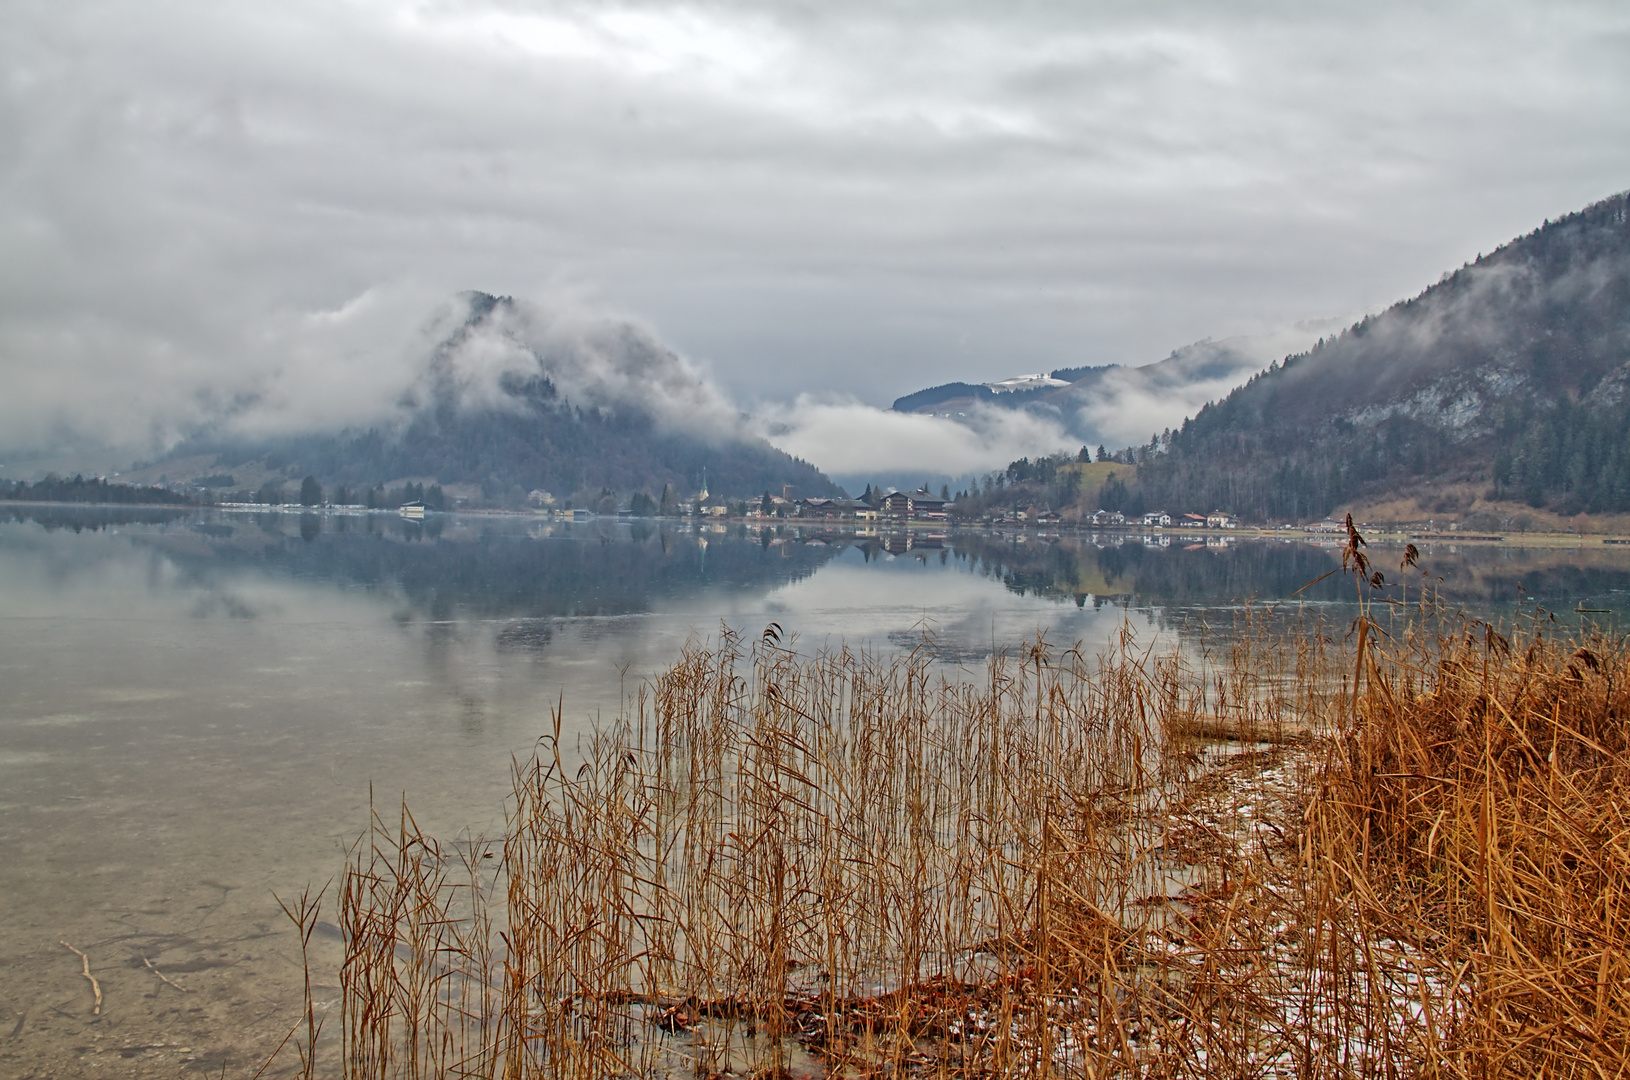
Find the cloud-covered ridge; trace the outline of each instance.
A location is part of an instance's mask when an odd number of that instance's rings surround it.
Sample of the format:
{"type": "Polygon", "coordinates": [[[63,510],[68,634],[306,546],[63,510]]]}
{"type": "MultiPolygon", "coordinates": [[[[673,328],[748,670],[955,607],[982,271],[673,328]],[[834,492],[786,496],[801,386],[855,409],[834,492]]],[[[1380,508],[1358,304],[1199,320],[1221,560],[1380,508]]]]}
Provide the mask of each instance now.
{"type": "Polygon", "coordinates": [[[740,414],[721,391],[699,368],[634,321],[568,307],[549,307],[481,293],[466,293],[433,321],[430,333],[440,338],[422,375],[404,400],[409,404],[431,401],[450,402],[465,410],[522,407],[514,388],[532,378],[547,378],[558,396],[581,407],[604,410],[631,410],[650,418],[659,430],[683,433],[715,441],[747,435],[740,414]]]}

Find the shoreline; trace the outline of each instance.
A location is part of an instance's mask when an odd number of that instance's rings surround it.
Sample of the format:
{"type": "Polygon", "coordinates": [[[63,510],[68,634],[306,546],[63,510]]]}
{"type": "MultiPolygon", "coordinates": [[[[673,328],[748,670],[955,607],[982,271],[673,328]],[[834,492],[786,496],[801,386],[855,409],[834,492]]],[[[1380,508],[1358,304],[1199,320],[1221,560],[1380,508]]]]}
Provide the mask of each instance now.
{"type": "MultiPolygon", "coordinates": [[[[592,515],[575,519],[544,511],[489,508],[428,511],[425,518],[404,519],[397,509],[356,506],[323,506],[240,504],[102,503],[3,500],[0,505],[98,510],[167,511],[179,514],[204,511],[227,514],[314,514],[322,516],[381,516],[421,522],[430,518],[477,517],[532,519],[573,525],[612,520],[618,523],[674,523],[706,527],[743,525],[758,529],[770,527],[879,536],[904,533],[971,532],[1033,536],[1037,538],[1108,536],[1174,541],[1257,540],[1299,541],[1320,546],[1340,546],[1346,543],[1345,533],[1297,528],[1240,527],[1195,529],[1171,527],[1091,526],[1060,521],[1045,524],[965,522],[911,519],[870,522],[816,518],[762,518],[723,516],[674,516],[592,515]]],[[[1630,547],[1630,534],[1539,531],[1494,533],[1431,530],[1400,523],[1359,523],[1357,527],[1368,543],[1395,546],[1414,543],[1566,549],[1630,547]]]]}

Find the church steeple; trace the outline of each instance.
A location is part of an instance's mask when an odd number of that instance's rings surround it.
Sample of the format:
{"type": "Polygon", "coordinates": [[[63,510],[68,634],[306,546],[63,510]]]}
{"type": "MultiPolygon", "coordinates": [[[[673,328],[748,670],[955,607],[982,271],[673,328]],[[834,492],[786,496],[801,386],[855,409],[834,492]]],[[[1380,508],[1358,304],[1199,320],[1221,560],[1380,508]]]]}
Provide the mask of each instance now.
{"type": "Polygon", "coordinates": [[[701,488],[698,497],[698,502],[704,502],[709,496],[709,492],[706,475],[706,468],[704,465],[701,488]]]}

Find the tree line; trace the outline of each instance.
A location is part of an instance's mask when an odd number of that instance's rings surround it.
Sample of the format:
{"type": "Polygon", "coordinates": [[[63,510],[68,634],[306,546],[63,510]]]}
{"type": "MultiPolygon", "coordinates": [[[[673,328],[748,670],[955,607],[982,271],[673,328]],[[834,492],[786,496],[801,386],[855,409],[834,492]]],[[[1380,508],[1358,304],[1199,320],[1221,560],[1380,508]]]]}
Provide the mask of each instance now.
{"type": "Polygon", "coordinates": [[[36,482],[0,480],[0,498],[16,501],[66,503],[91,503],[125,505],[188,505],[196,502],[187,495],[161,487],[111,483],[100,477],[87,478],[82,475],[64,478],[52,474],[36,482]]]}

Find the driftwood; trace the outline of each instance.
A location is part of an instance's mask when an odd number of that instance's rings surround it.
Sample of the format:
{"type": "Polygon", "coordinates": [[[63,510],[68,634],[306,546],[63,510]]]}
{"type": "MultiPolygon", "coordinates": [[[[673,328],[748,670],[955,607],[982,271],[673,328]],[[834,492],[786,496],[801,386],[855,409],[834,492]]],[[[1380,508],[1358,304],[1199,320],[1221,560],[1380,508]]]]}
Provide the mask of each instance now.
{"type": "Polygon", "coordinates": [[[1302,741],[1312,736],[1312,729],[1308,725],[1291,721],[1278,721],[1248,716],[1220,716],[1215,714],[1183,713],[1173,718],[1170,729],[1173,733],[1202,739],[1279,744],[1302,741]]]}
{"type": "Polygon", "coordinates": [[[85,953],[75,948],[65,940],[61,940],[60,944],[78,956],[82,962],[82,975],[90,982],[94,996],[93,1015],[100,1015],[103,997],[101,988],[95,977],[91,974],[88,957],[85,953]]]}
{"type": "Polygon", "coordinates": [[[191,992],[174,982],[160,971],[145,954],[140,957],[146,967],[165,984],[182,993],[191,992]]]}

